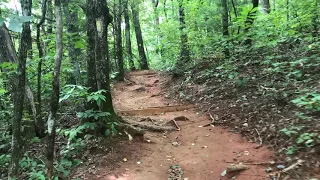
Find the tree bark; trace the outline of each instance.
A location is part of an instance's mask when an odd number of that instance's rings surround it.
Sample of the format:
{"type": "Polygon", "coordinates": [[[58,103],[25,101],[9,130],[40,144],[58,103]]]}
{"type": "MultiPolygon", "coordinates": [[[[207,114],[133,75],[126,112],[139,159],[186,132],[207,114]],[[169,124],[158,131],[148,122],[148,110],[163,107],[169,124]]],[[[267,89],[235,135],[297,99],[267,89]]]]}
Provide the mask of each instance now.
{"type": "MultiPolygon", "coordinates": [[[[87,0],[87,4],[86,6],[87,8],[85,12],[86,12],[87,22],[87,34],[88,40],[87,55],[88,53],[87,62],[87,85],[89,88],[89,93],[98,91],[98,87],[96,73],[97,73],[96,66],[96,50],[95,52],[96,37],[95,39],[97,28],[96,29],[95,13],[96,11],[94,3],[93,4],[91,0],[87,0]]],[[[97,104],[97,103],[92,101],[92,102],[87,103],[86,108],[87,110],[91,109],[98,110],[99,108],[97,104]]]]}
{"type": "Polygon", "coordinates": [[[156,40],[157,46],[156,51],[160,57],[161,55],[162,52],[160,43],[161,39],[159,32],[160,32],[160,26],[159,28],[160,23],[159,14],[158,10],[159,0],[152,0],[154,11],[154,18],[155,30],[157,33],[156,40]]]}
{"type": "Polygon", "coordinates": [[[270,1],[268,0],[262,0],[263,6],[264,11],[268,14],[271,12],[270,5],[270,1]]]}
{"type": "Polygon", "coordinates": [[[107,32],[108,26],[112,21],[112,17],[109,16],[109,10],[107,6],[107,4],[105,0],[95,0],[96,6],[96,12],[97,12],[96,16],[97,32],[96,51],[97,51],[101,52],[99,57],[97,57],[97,61],[99,64],[99,68],[98,70],[102,76],[100,84],[101,84],[101,89],[106,91],[102,93],[106,97],[106,101],[102,102],[101,106],[101,110],[104,112],[108,112],[112,115],[109,118],[109,120],[113,120],[113,119],[116,115],[116,114],[113,107],[110,86],[110,79],[109,75],[110,71],[110,63],[108,57],[108,49],[107,32]]]}
{"type": "Polygon", "coordinates": [[[180,56],[178,60],[176,62],[175,68],[173,76],[176,77],[183,75],[184,71],[183,67],[189,62],[190,62],[190,53],[188,45],[188,36],[186,32],[185,31],[186,26],[185,21],[185,15],[183,5],[183,0],[180,0],[178,1],[179,5],[179,18],[180,28],[179,26],[180,32],[180,42],[181,40],[180,49],[180,56]]]}
{"type": "MultiPolygon", "coordinates": [[[[19,57],[17,55],[16,51],[15,51],[13,42],[8,30],[4,24],[0,29],[0,43],[1,41],[0,45],[0,63],[3,62],[9,62],[13,64],[17,63],[17,65],[19,61],[19,57]]],[[[37,116],[36,109],[36,104],[34,101],[34,96],[32,91],[30,87],[26,81],[25,88],[25,97],[27,97],[28,101],[29,101],[34,118],[38,117],[37,116]]],[[[9,83],[8,81],[7,91],[12,93],[13,95],[14,93],[14,87],[16,87],[18,83],[17,81],[18,81],[16,77],[12,78],[13,77],[9,77],[9,83]]],[[[35,122],[37,121],[35,118],[35,122]]]]}
{"type": "Polygon", "coordinates": [[[38,133],[38,134],[40,137],[44,137],[45,133],[45,127],[43,119],[42,121],[41,111],[41,107],[42,103],[41,98],[41,83],[42,67],[42,63],[44,54],[42,44],[41,46],[40,35],[41,31],[40,29],[43,24],[45,21],[46,14],[47,10],[47,0],[43,0],[42,5],[42,15],[40,20],[39,23],[38,22],[36,26],[37,32],[36,40],[39,56],[39,60],[37,70],[37,102],[36,107],[35,128],[38,133]]]}
{"type": "Polygon", "coordinates": [[[53,20],[52,22],[53,18],[53,9],[52,0],[48,0],[47,3],[47,12],[48,16],[47,23],[47,33],[52,34],[53,32],[53,25],[52,27],[53,20]]]}
{"type": "MultiPolygon", "coordinates": [[[[29,46],[31,39],[30,40],[31,35],[30,22],[26,22],[22,25],[23,27],[19,49],[18,65],[17,72],[17,86],[14,86],[13,96],[14,104],[14,117],[12,123],[12,147],[11,164],[9,170],[9,179],[14,178],[18,178],[19,163],[21,155],[21,123],[23,115],[23,108],[25,91],[26,75],[26,61],[28,54],[29,46]]],[[[22,14],[25,16],[30,16],[32,7],[32,0],[22,0],[21,3],[22,14]]]]}
{"type": "MultiPolygon", "coordinates": [[[[221,9],[222,15],[222,35],[226,37],[227,39],[229,35],[229,28],[228,15],[229,17],[228,12],[228,7],[227,0],[221,0],[221,7],[222,11],[221,9]]],[[[225,46],[223,51],[226,57],[228,58],[230,55],[228,47],[228,45],[225,46]]]]}
{"type": "Polygon", "coordinates": [[[122,4],[121,6],[122,0],[118,0],[118,8],[116,12],[116,20],[115,24],[117,27],[117,31],[115,32],[116,38],[116,52],[118,63],[118,69],[119,73],[117,76],[117,80],[120,81],[124,81],[124,70],[123,57],[122,40],[122,32],[121,28],[122,16],[122,4]]]}
{"type": "Polygon", "coordinates": [[[130,70],[132,71],[136,70],[134,64],[132,51],[131,42],[130,25],[129,15],[128,8],[128,1],[130,0],[125,0],[124,9],[125,28],[126,44],[126,48],[130,70]]]}
{"type": "Polygon", "coordinates": [[[60,0],[55,0],[55,6],[56,28],[56,52],[54,66],[52,84],[52,91],[50,103],[50,111],[47,123],[48,140],[47,145],[47,178],[50,179],[53,177],[54,166],[53,165],[54,157],[55,131],[55,126],[57,118],[57,113],[59,106],[60,81],[60,74],[61,64],[63,51],[63,47],[62,32],[63,34],[62,15],[61,4],[60,0]]]}
{"type": "Polygon", "coordinates": [[[143,40],[140,23],[139,14],[139,4],[136,3],[138,2],[133,2],[131,6],[132,10],[133,19],[133,23],[134,25],[137,42],[139,55],[139,59],[140,67],[142,70],[146,70],[149,69],[147,61],[146,53],[145,52],[143,40]]]}

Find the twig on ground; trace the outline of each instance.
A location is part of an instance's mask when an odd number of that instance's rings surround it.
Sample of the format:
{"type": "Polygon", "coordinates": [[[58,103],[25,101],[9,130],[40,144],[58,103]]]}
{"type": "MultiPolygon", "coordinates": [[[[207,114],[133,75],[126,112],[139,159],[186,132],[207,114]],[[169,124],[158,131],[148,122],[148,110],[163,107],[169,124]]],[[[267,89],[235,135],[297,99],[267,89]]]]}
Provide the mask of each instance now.
{"type": "Polygon", "coordinates": [[[176,126],[177,130],[178,131],[182,130],[181,129],[177,122],[175,121],[177,120],[171,120],[173,121],[175,126],[176,126]]]}
{"type": "Polygon", "coordinates": [[[263,142],[262,143],[262,139],[258,130],[255,128],[255,130],[257,133],[259,138],[259,142],[260,142],[258,146],[254,148],[257,149],[261,147],[263,142]]]}
{"type": "Polygon", "coordinates": [[[283,173],[285,173],[295,168],[295,167],[300,165],[306,161],[304,160],[299,159],[297,162],[286,168],[281,171],[283,173]]]}

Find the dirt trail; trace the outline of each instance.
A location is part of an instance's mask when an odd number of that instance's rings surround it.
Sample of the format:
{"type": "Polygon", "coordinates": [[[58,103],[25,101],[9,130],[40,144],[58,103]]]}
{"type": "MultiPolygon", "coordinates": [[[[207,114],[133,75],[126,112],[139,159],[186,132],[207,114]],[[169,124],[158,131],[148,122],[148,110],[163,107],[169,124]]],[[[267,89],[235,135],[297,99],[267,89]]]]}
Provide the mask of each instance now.
{"type": "MultiPolygon", "coordinates": [[[[228,132],[228,130],[217,127],[198,127],[210,123],[210,118],[205,114],[199,112],[194,108],[189,110],[162,113],[157,115],[139,116],[133,118],[149,117],[158,121],[152,123],[165,123],[179,116],[184,116],[188,118],[188,121],[178,121],[182,131],[175,131],[168,133],[157,133],[149,132],[145,135],[152,142],[132,142],[128,147],[136,155],[123,155],[124,160],[119,167],[111,172],[106,172],[97,178],[103,180],[168,180],[167,172],[170,166],[177,164],[182,168],[184,173],[183,178],[190,180],[213,180],[226,179],[234,177],[221,177],[221,174],[231,162],[266,162],[272,160],[272,153],[264,147],[255,150],[256,144],[248,142],[238,135],[228,132]]],[[[165,98],[165,92],[160,88],[164,80],[151,71],[139,71],[130,74],[130,79],[135,83],[120,83],[114,86],[114,104],[118,113],[130,110],[143,109],[153,107],[158,107],[178,105],[175,101],[165,98]]],[[[242,180],[254,180],[269,179],[264,166],[254,165],[250,165],[249,169],[240,173],[235,175],[235,179],[242,180]]]]}

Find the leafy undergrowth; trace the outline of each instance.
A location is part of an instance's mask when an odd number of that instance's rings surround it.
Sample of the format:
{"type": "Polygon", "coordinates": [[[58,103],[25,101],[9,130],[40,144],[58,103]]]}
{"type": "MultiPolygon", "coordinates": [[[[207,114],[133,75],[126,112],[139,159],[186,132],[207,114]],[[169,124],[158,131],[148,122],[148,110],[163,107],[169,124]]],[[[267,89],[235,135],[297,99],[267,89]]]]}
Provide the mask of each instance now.
{"type": "MultiPolygon", "coordinates": [[[[117,122],[107,122],[108,128],[102,135],[97,129],[100,129],[98,123],[81,122],[84,119],[92,118],[96,120],[102,117],[108,116],[109,113],[105,113],[98,111],[88,110],[83,112],[82,103],[89,102],[93,100],[99,102],[104,100],[104,96],[100,96],[102,91],[93,92],[88,94],[86,87],[70,85],[64,88],[62,92],[62,98],[59,99],[62,105],[56,130],[55,153],[55,159],[54,166],[55,170],[54,180],[61,179],[82,179],[83,173],[92,174],[98,173],[97,166],[102,164],[108,162],[109,167],[115,167],[117,162],[121,162],[121,157],[122,153],[117,154],[122,151],[122,147],[125,141],[123,136],[112,136],[119,133],[116,131],[117,122]]],[[[22,152],[25,152],[20,163],[20,174],[19,179],[27,179],[31,180],[35,179],[46,180],[46,149],[45,145],[48,138],[39,139],[35,134],[28,134],[26,133],[21,144],[22,152]]],[[[0,140],[1,144],[0,149],[0,179],[7,177],[9,165],[11,160],[11,151],[10,146],[11,136],[8,132],[1,135],[0,140]]],[[[32,121],[23,120],[24,128],[33,126],[32,121]],[[26,126],[28,121],[32,126],[26,126]]],[[[35,132],[32,127],[29,132],[35,132]]],[[[126,153],[131,154],[130,151],[126,153]]]]}
{"type": "Polygon", "coordinates": [[[214,120],[214,124],[233,128],[233,132],[239,133],[254,142],[261,142],[273,149],[278,158],[290,164],[299,159],[308,160],[304,167],[292,172],[291,177],[298,179],[302,176],[310,176],[314,173],[319,173],[320,165],[320,72],[320,62],[319,41],[300,40],[298,42],[289,40],[279,43],[275,48],[263,48],[239,49],[235,51],[230,60],[224,60],[220,58],[206,58],[195,60],[196,64],[193,64],[184,76],[169,83],[177,85],[169,87],[172,95],[182,100],[198,104],[202,110],[208,112],[214,120]]]}
{"type": "MultiPolygon", "coordinates": [[[[88,123],[81,125],[77,116],[69,114],[65,114],[59,118],[62,123],[58,125],[56,142],[55,147],[55,153],[56,161],[54,162],[55,170],[55,175],[54,180],[59,179],[83,179],[84,176],[99,174],[99,166],[105,167],[105,169],[110,168],[119,167],[122,160],[123,150],[129,156],[131,152],[130,149],[123,148],[124,145],[128,146],[127,137],[125,136],[111,136],[107,137],[103,136],[96,136],[88,134],[84,135],[84,132],[94,127],[96,124],[88,124],[88,123]]],[[[44,146],[46,139],[33,138],[31,139],[28,147],[24,147],[26,151],[20,163],[21,172],[19,178],[20,179],[25,179],[34,180],[32,179],[42,180],[46,180],[46,172],[45,161],[46,147],[44,146]]],[[[7,173],[10,161],[10,151],[7,151],[0,156],[0,172],[1,174],[0,179],[5,178],[7,173]]],[[[8,137],[3,139],[11,140],[9,134],[8,137]]]]}

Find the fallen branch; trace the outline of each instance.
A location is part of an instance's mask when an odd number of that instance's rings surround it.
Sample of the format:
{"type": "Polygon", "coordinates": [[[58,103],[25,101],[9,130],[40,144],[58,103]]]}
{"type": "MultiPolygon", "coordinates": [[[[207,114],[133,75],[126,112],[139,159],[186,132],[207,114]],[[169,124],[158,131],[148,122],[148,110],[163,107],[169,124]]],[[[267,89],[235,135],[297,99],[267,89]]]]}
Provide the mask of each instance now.
{"type": "Polygon", "coordinates": [[[263,142],[262,143],[262,139],[258,130],[255,128],[256,133],[257,132],[259,139],[260,142],[258,146],[254,148],[257,149],[261,147],[263,142]]]}

